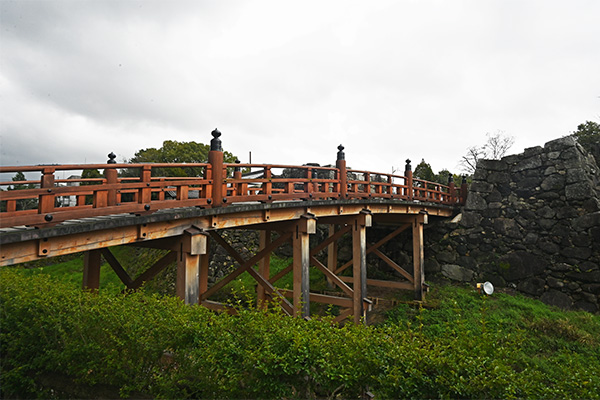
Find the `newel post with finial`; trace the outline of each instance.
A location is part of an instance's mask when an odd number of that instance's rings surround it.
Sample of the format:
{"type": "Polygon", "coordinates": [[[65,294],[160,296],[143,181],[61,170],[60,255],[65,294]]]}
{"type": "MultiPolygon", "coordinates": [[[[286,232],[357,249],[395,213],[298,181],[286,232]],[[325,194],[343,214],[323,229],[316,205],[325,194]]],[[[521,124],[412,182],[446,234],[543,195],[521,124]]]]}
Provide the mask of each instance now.
{"type": "Polygon", "coordinates": [[[405,171],[404,173],[407,193],[406,191],[405,195],[408,200],[413,200],[413,174],[411,165],[411,161],[412,160],[408,159],[406,161],[405,171]]]}
{"type": "Polygon", "coordinates": [[[460,204],[465,204],[467,199],[468,191],[467,177],[466,175],[462,175],[462,179],[460,191],[460,204]]]}
{"type": "MultiPolygon", "coordinates": [[[[115,159],[116,155],[112,152],[107,155],[108,159],[106,163],[112,167],[105,168],[104,173],[107,185],[113,185],[118,183],[118,174],[117,169],[111,166],[116,163],[115,159]]],[[[118,196],[116,188],[112,188],[107,190],[107,206],[116,206],[119,202],[118,196]]]]}
{"type": "Polygon", "coordinates": [[[448,201],[452,204],[455,204],[457,200],[456,191],[453,174],[450,172],[448,176],[449,197],[448,201]]]}
{"type": "Polygon", "coordinates": [[[347,173],[345,155],[343,151],[345,147],[340,144],[338,147],[338,150],[336,163],[336,167],[338,170],[339,175],[338,179],[339,183],[339,194],[341,198],[347,198],[347,173]]]}
{"type": "Polygon", "coordinates": [[[224,178],[223,169],[223,152],[220,138],[221,133],[217,128],[210,133],[213,137],[210,143],[210,150],[208,156],[208,162],[211,166],[212,174],[212,207],[221,207],[226,200],[223,195],[223,182],[224,178]]]}

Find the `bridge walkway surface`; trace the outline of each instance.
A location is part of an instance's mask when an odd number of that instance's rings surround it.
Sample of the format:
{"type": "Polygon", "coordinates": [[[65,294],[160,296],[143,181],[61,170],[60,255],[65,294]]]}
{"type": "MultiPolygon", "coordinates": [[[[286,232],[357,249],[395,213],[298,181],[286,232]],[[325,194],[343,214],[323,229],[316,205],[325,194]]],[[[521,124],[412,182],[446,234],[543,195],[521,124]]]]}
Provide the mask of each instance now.
{"type": "Polygon", "coordinates": [[[425,292],[423,265],[424,260],[423,227],[430,217],[450,217],[466,197],[466,184],[458,188],[450,181],[447,186],[413,178],[409,159],[403,176],[347,169],[343,147],[339,146],[335,167],[224,163],[219,131],[214,130],[207,164],[116,164],[112,152],[107,164],[0,167],[0,174],[42,172],[41,180],[0,182],[0,202],[0,267],[8,265],[85,251],[83,288],[98,289],[102,257],[109,264],[128,289],[136,289],[173,263],[177,263],[176,294],[188,304],[200,304],[216,310],[228,310],[227,306],[211,300],[218,291],[246,271],[256,280],[259,306],[274,300],[289,315],[309,317],[311,302],[331,304],[340,307],[339,322],[350,317],[357,323],[365,320],[370,304],[367,294],[367,285],[414,291],[415,299],[422,300],[425,292]],[[122,245],[146,247],[170,250],[167,254],[139,276],[131,278],[109,248],[122,245]],[[209,287],[209,243],[212,239],[239,264],[234,271],[209,287]],[[223,233],[227,228],[259,231],[260,245],[256,254],[245,260],[224,237],[223,233]],[[411,232],[413,248],[412,268],[399,265],[381,251],[382,246],[405,231],[411,232]],[[400,282],[369,279],[367,275],[366,255],[374,253],[404,278],[400,282]],[[293,262],[280,273],[270,274],[270,254],[280,246],[292,242],[293,262]],[[310,292],[309,267],[317,268],[339,292],[339,296],[310,292]],[[103,169],[105,177],[92,179],[56,179],[57,171],[80,171],[87,169],[103,169]],[[345,234],[352,237],[352,259],[341,266],[337,259],[337,243],[345,234]],[[368,246],[367,229],[375,224],[390,227],[390,233],[378,242],[368,246]],[[317,224],[329,225],[329,237],[311,249],[309,239],[316,231],[317,224]],[[290,272],[293,277],[293,290],[276,288],[277,281],[290,272]],[[175,168],[196,176],[174,177],[167,173],[175,168]],[[316,255],[327,248],[327,264],[318,260],[316,255]]]}

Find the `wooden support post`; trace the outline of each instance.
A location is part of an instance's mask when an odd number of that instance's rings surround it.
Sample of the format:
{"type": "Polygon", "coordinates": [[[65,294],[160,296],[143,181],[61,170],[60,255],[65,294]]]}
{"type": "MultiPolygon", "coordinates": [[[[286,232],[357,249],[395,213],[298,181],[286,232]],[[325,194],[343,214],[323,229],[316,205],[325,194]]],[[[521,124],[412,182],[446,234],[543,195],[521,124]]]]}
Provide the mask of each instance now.
{"type": "Polygon", "coordinates": [[[183,300],[184,300],[185,304],[198,304],[200,295],[199,290],[199,269],[200,255],[192,255],[186,252],[178,252],[177,263],[177,281],[176,288],[177,296],[183,300]]]}
{"type": "Polygon", "coordinates": [[[415,217],[412,226],[413,248],[413,268],[415,299],[420,301],[424,300],[423,287],[424,289],[424,253],[423,230],[423,225],[427,223],[427,214],[420,214],[415,217]]]}
{"type": "MultiPolygon", "coordinates": [[[[258,267],[258,274],[268,281],[270,276],[270,253],[262,258],[259,262],[258,267]]],[[[260,251],[266,248],[270,245],[271,241],[271,230],[261,230],[259,233],[259,245],[260,251]]],[[[265,303],[266,297],[265,287],[259,284],[257,287],[257,308],[267,308],[267,304],[265,303]]]]}
{"type": "Polygon", "coordinates": [[[83,289],[88,289],[95,290],[99,289],[100,279],[101,257],[101,249],[93,249],[95,250],[90,250],[84,253],[83,285],[82,285],[83,289]]]}
{"type": "Polygon", "coordinates": [[[309,243],[309,235],[316,232],[316,219],[311,215],[303,215],[296,225],[293,237],[293,304],[295,316],[309,317],[310,313],[309,280],[310,252],[309,243]]]}
{"type": "MultiPolygon", "coordinates": [[[[366,252],[367,254],[366,241],[366,228],[371,226],[372,215],[366,211],[362,211],[354,220],[354,225],[352,230],[353,246],[353,288],[354,292],[353,303],[354,323],[359,324],[364,314],[364,305],[363,300],[367,295],[366,252]]],[[[366,323],[366,319],[362,322],[366,323]]]]}
{"type": "Polygon", "coordinates": [[[198,304],[200,300],[201,289],[200,280],[200,268],[201,256],[207,254],[207,237],[201,229],[193,227],[185,230],[180,243],[180,249],[177,256],[177,275],[176,288],[177,296],[184,300],[185,304],[198,304]]]}
{"type": "Polygon", "coordinates": [[[220,140],[221,132],[216,129],[211,132],[213,137],[208,157],[208,161],[211,165],[212,175],[212,207],[218,207],[222,206],[225,199],[223,193],[223,183],[224,179],[223,168],[223,153],[220,140]]]}
{"type": "MultiPolygon", "coordinates": [[[[328,254],[327,263],[327,267],[332,273],[337,269],[337,265],[338,247],[337,241],[334,240],[328,245],[327,250],[327,256],[328,254]]],[[[329,227],[329,238],[333,237],[335,234],[336,225],[332,223],[329,227]]],[[[327,283],[329,288],[333,288],[335,283],[329,278],[327,278],[327,283]]]]}

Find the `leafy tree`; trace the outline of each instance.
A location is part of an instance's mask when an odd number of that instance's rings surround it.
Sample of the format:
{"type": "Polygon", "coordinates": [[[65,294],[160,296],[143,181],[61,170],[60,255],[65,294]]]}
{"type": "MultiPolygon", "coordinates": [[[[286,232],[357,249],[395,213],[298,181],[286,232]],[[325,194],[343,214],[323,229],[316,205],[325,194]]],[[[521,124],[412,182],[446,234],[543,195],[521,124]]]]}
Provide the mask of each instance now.
{"type": "MultiPolygon", "coordinates": [[[[29,199],[20,199],[16,201],[16,209],[19,210],[35,209],[38,205],[38,198],[31,198],[29,199]]],[[[13,185],[8,187],[8,190],[19,190],[32,189],[36,188],[36,185],[32,183],[27,184],[21,183],[16,183],[13,185]]],[[[12,179],[13,182],[18,182],[27,181],[27,180],[23,172],[19,171],[15,175],[12,179]]]]}
{"type": "Polygon", "coordinates": [[[466,154],[461,159],[460,164],[464,171],[469,174],[473,174],[476,168],[478,162],[482,159],[499,159],[503,157],[512,146],[515,140],[513,136],[506,136],[503,132],[499,131],[494,134],[487,133],[487,142],[481,146],[473,146],[468,148],[466,154]]]}
{"type": "MultiPolygon", "coordinates": [[[[160,148],[152,148],[142,149],[136,152],[133,158],[128,161],[131,163],[206,163],[208,159],[208,154],[210,150],[210,146],[205,144],[194,142],[181,142],[170,140],[166,140],[160,148]]],[[[153,176],[200,176],[203,172],[203,168],[185,167],[177,168],[153,168],[152,172],[153,176]]],[[[231,152],[224,151],[224,163],[234,163],[236,158],[231,152]]],[[[129,170],[123,175],[130,176],[137,176],[140,171],[133,170],[129,170]]]]}
{"type": "MultiPolygon", "coordinates": [[[[81,179],[88,179],[103,178],[102,174],[96,169],[86,169],[82,171],[81,179]]],[[[99,184],[99,182],[81,182],[81,186],[99,184]]]]}
{"type": "Polygon", "coordinates": [[[578,125],[577,130],[573,132],[574,136],[581,145],[590,153],[595,156],[597,162],[600,162],[600,124],[592,121],[586,121],[585,123],[578,125]]]}
{"type": "Polygon", "coordinates": [[[448,184],[448,178],[451,174],[453,176],[454,182],[458,185],[460,184],[462,179],[461,179],[460,175],[454,174],[452,174],[449,170],[445,169],[444,169],[440,171],[436,175],[433,182],[437,182],[446,185],[448,184]]]}
{"type": "Polygon", "coordinates": [[[416,166],[413,175],[416,179],[417,178],[428,181],[434,181],[435,177],[435,175],[430,164],[426,163],[424,159],[422,159],[420,163],[416,166]]]}

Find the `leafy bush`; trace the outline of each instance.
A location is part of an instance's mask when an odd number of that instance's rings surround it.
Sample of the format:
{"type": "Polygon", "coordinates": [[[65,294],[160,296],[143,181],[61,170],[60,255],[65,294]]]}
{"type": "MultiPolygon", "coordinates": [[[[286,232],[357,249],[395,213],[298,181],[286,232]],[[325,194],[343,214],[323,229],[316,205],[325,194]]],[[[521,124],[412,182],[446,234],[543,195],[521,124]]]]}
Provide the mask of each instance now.
{"type": "Polygon", "coordinates": [[[485,298],[461,288],[438,288],[428,304],[434,308],[419,308],[403,305],[392,312],[387,323],[380,326],[335,326],[329,319],[308,321],[283,316],[273,309],[266,311],[240,309],[238,315],[216,314],[204,308],[186,306],[178,299],[141,293],[85,292],[44,275],[26,276],[21,272],[7,269],[0,271],[0,347],[3,397],[40,398],[144,397],[171,398],[359,398],[369,391],[379,398],[600,398],[600,317],[589,314],[557,312],[533,300],[503,295],[485,298]]]}

